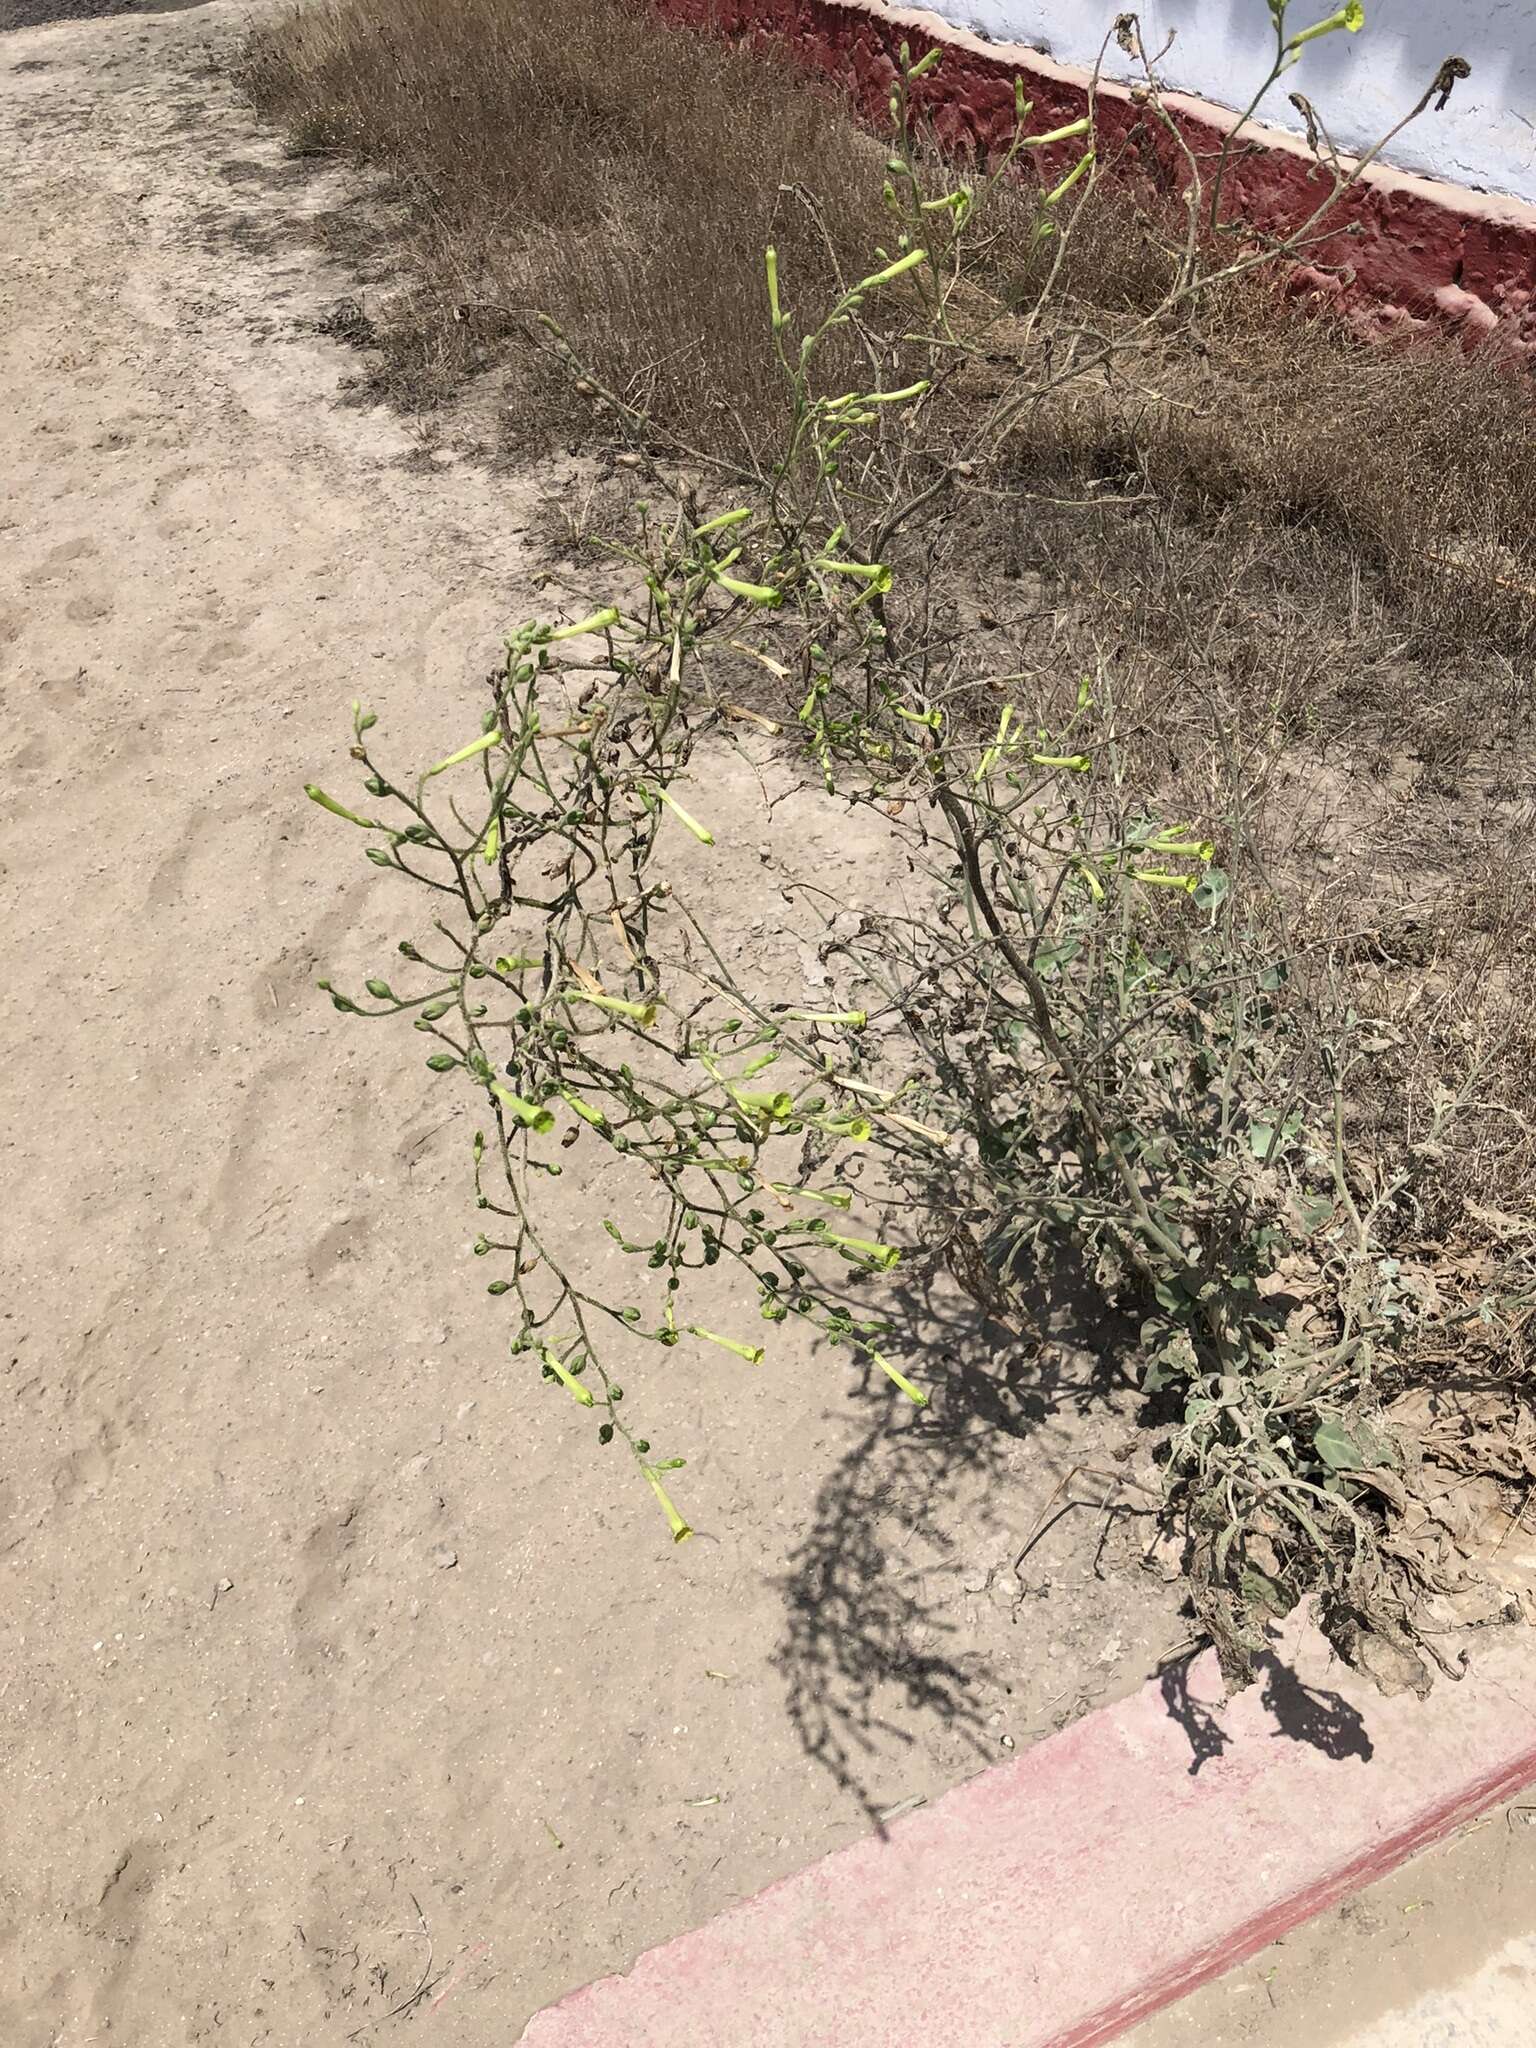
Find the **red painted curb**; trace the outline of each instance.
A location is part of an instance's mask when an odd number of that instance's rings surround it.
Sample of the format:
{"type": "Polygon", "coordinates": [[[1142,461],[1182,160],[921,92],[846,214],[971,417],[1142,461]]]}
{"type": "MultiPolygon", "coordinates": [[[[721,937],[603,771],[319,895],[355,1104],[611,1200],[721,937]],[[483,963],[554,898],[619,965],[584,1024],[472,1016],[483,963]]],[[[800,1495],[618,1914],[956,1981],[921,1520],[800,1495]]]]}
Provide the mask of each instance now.
{"type": "Polygon", "coordinates": [[[1278,1642],[1259,1683],[1225,1706],[1210,1654],[963,1785],[890,1831],[842,1850],[535,2016],[521,2039],[528,2048],[1090,2048],[1219,1973],[1480,1811],[1536,1780],[1536,1636],[1520,1628],[1490,1643],[1462,1682],[1440,1682],[1428,1701],[1381,1698],[1337,1664],[1310,1631],[1278,1642]]]}
{"type": "MultiPolygon", "coordinates": [[[[1521,357],[1536,351],[1536,205],[1373,166],[1329,216],[1334,228],[1292,274],[1292,289],[1333,305],[1371,335],[1398,333],[1431,324],[1476,342],[1495,336],[1499,347],[1521,357]]],[[[960,152],[997,146],[1013,133],[1015,77],[1023,77],[1037,130],[1067,124],[1087,112],[1089,75],[1020,45],[986,42],[928,14],[862,0],[650,0],[659,12],[673,21],[734,36],[772,35],[808,66],[839,78],[863,116],[883,125],[898,48],[906,40],[917,57],[939,46],[946,60],[924,85],[925,105],[942,140],[960,152]]],[[[1227,176],[1232,211],[1268,233],[1285,233],[1308,219],[1320,198],[1313,160],[1299,139],[1253,124],[1227,176]]],[[[1179,153],[1122,86],[1104,81],[1098,93],[1098,146],[1130,179],[1170,192],[1182,181],[1179,153]]],[[[1218,149],[1236,119],[1231,111],[1192,96],[1171,93],[1165,102],[1189,145],[1200,154],[1218,149]]],[[[1041,168],[1065,170],[1069,156],[1041,168]]]]}

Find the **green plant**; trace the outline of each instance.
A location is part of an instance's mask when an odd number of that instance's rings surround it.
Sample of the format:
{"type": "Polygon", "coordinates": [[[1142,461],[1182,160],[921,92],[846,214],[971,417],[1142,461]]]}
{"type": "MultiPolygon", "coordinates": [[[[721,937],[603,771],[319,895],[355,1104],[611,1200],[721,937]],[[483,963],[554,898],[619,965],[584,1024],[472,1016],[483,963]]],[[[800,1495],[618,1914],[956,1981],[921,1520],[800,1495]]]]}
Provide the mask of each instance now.
{"type": "MultiPolygon", "coordinates": [[[[1143,1387],[1162,1415],[1168,1514],[1185,1530],[1193,1597],[1234,1681],[1246,1678],[1266,1620],[1315,1587],[1338,1640],[1366,1635],[1414,1663],[1417,1584],[1382,1534],[1412,1494],[1412,1465],[1381,1406],[1384,1383],[1440,1309],[1393,1255],[1392,1225],[1480,1078],[1474,1064],[1370,1187],[1347,1142],[1344,1082],[1373,1035],[1338,980],[1339,945],[1299,942],[1253,841],[1237,778],[1218,811],[1186,823],[1133,761],[1135,734],[1108,654],[1061,700],[1019,672],[976,683],[968,648],[935,631],[932,517],[974,455],[933,446],[927,419],[982,344],[953,314],[989,181],[935,190],[909,111],[925,61],[905,64],[884,191],[890,242],[822,314],[798,323],[776,248],[767,250],[762,289],[782,398],[780,439],[733,501],[707,516],[694,485],[640,510],[633,540],[609,546],[613,600],[575,625],[529,624],[513,636],[480,734],[413,778],[375,758],[372,712],[353,707],[368,810],[310,796],[370,836],[368,859],[436,894],[433,936],[399,948],[425,983],[402,996],[384,976],[331,1000],[347,1014],[413,1018],[435,1071],[467,1078],[487,1112],[473,1149],[491,1293],[509,1298],[512,1349],[628,1445],[680,1541],[690,1530],[620,1382],[644,1347],[714,1346],[758,1368],[780,1323],[795,1319],[863,1357],[917,1403],[926,1393],[889,1359],[891,1322],[845,1283],[889,1271],[901,1255],[880,1222],[833,1227],[856,1199],[909,1218],[982,1306],[1017,1323],[1040,1272],[1063,1259],[1142,1319],[1143,1387]],[[722,647],[784,686],[790,742],[831,799],[876,818],[921,891],[920,913],[828,926],[822,955],[844,975],[835,1001],[754,987],[732,968],[687,868],[713,845],[709,769],[740,724],[779,725],[726,695],[715,673],[722,647]],[[599,1148],[623,1167],[631,1193],[602,1226],[637,1272],[623,1289],[545,1226],[537,1197],[573,1147],[599,1148]],[[722,1266],[759,1322],[716,1328],[692,1302],[722,1266]]],[[[1048,393],[1146,345],[1149,315],[1011,382],[971,441],[1006,439],[1048,393]]],[[[1091,147],[1032,200],[1030,246],[1047,252],[1031,318],[1047,306],[1095,172],[1091,147]]],[[[1192,241],[1154,318],[1200,298],[1215,276],[1192,241]]],[[[1529,1284],[1516,1260],[1471,1312],[1496,1320],[1529,1284]]],[[[583,378],[635,429],[644,416],[578,361],[583,378]]],[[[1034,143],[1023,98],[1007,167],[1034,143]]]]}

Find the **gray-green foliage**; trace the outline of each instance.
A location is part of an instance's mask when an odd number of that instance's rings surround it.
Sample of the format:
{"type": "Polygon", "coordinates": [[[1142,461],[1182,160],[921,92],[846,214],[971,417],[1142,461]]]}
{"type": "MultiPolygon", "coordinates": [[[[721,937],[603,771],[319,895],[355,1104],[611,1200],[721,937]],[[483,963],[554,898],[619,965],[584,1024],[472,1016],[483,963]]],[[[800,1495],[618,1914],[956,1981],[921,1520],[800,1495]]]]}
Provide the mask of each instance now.
{"type": "MultiPolygon", "coordinates": [[[[1246,849],[1244,817],[1171,818],[1127,766],[1113,659],[1083,677],[1072,705],[1037,702],[1026,674],[996,679],[983,717],[964,643],[935,646],[923,533],[984,439],[1014,432],[1045,391],[1102,366],[1252,252],[1210,270],[1193,240],[1166,304],[1123,337],[1078,337],[1073,356],[1021,369],[966,446],[935,457],[924,424],[975,345],[956,304],[989,189],[985,181],[938,188],[910,132],[911,87],[931,58],[898,82],[886,196],[893,241],[823,315],[802,321],[770,250],[764,292],[785,394],[782,442],[706,517],[692,487],[643,508],[598,612],[572,626],[529,625],[512,636],[481,734],[414,778],[375,757],[372,713],[353,709],[367,807],[310,794],[369,835],[368,859],[431,893],[431,931],[402,943],[408,992],[377,976],[338,1009],[410,1021],[430,1047],[426,1063],[482,1107],[473,1157],[489,1291],[506,1298],[513,1354],[631,1449],[679,1541],[689,1533],[639,1415],[646,1351],[717,1346],[755,1368],[782,1323],[796,1322],[880,1368],[915,1402],[927,1397],[887,1356],[890,1312],[845,1281],[887,1272],[899,1256],[874,1223],[844,1228],[854,1155],[874,1164],[861,1181],[988,1310],[1016,1323],[1063,1259],[1139,1324],[1144,1388],[1162,1428],[1167,1513],[1184,1529],[1194,1597],[1233,1677],[1245,1676],[1267,1618],[1319,1586],[1338,1625],[1410,1644],[1413,1592],[1382,1561],[1381,1529],[1404,1495],[1406,1461],[1379,1406],[1383,1373],[1430,1312],[1391,1259],[1382,1227],[1437,1155],[1438,1127],[1368,1190],[1351,1167],[1341,1105],[1365,1031],[1344,1000],[1293,1000],[1285,921],[1246,849]],[[913,880],[920,910],[829,925],[822,953],[843,993],[813,1004],[797,989],[749,986],[727,964],[716,920],[671,882],[667,846],[712,843],[707,764],[739,724],[711,658],[723,646],[777,678],[789,707],[782,743],[833,803],[876,816],[913,880]],[[574,1144],[621,1158],[631,1207],[599,1222],[634,1265],[618,1292],[546,1228],[544,1194],[574,1144]],[[861,389],[824,391],[819,352],[832,334],[856,337],[870,367],[861,389]],[[715,1268],[737,1276],[740,1314],[716,1330],[691,1303],[715,1268]]],[[[1033,325],[1049,305],[1060,251],[1098,176],[1090,148],[1041,192],[1031,232],[1045,255],[1033,325]]],[[[1032,138],[1025,105],[999,177],[1041,140],[1060,150],[1087,125],[1032,138]]],[[[1273,6],[1281,58],[1302,46],[1273,6]]],[[[644,424],[611,393],[613,417],[643,438],[644,424]]]]}

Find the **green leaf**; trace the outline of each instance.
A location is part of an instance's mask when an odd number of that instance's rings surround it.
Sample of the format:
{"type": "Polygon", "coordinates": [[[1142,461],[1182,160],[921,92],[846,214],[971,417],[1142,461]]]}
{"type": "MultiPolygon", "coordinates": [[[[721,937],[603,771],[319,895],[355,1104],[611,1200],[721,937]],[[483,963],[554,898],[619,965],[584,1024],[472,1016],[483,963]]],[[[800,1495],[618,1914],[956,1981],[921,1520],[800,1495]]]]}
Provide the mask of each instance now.
{"type": "Polygon", "coordinates": [[[1041,976],[1049,978],[1078,957],[1082,950],[1081,941],[1071,936],[1057,941],[1044,943],[1036,951],[1034,964],[1041,976]]]}
{"type": "Polygon", "coordinates": [[[1254,1157],[1261,1161],[1279,1157],[1286,1147],[1295,1137],[1300,1129],[1302,1120],[1299,1112],[1293,1112],[1282,1125],[1261,1119],[1250,1123],[1248,1130],[1249,1145],[1254,1157]]]}
{"type": "Polygon", "coordinates": [[[1203,910],[1214,912],[1224,904],[1230,892],[1230,881],[1226,872],[1216,867],[1208,867],[1192,892],[1192,899],[1195,905],[1203,910]]]}
{"type": "Polygon", "coordinates": [[[1374,1433],[1362,1425],[1353,1432],[1338,1418],[1328,1417],[1321,1422],[1314,1433],[1313,1444],[1318,1456],[1331,1472],[1368,1469],[1385,1461],[1382,1453],[1385,1447],[1374,1433]]]}

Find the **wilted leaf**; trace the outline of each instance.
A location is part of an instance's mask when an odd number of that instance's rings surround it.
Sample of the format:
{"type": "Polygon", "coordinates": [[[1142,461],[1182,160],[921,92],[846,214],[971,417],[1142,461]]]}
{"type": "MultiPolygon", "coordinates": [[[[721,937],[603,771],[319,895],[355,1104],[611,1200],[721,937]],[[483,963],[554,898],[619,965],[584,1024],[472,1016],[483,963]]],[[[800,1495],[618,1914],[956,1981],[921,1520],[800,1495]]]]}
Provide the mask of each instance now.
{"type": "Polygon", "coordinates": [[[1251,1605],[1264,1609],[1277,1618],[1285,1616],[1294,1604],[1294,1599],[1277,1580],[1251,1564],[1243,1566],[1239,1582],[1242,1593],[1251,1605]]]}

